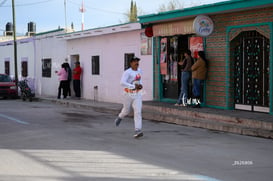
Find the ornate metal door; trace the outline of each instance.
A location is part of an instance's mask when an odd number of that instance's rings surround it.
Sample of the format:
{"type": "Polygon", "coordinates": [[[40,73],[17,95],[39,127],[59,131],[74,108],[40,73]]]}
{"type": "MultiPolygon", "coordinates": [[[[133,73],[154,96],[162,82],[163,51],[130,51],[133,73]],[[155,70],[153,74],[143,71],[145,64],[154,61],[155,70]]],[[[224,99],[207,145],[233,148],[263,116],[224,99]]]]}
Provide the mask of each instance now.
{"type": "Polygon", "coordinates": [[[247,31],[239,34],[231,43],[231,59],[234,64],[234,95],[235,109],[241,109],[253,111],[265,112],[269,112],[269,45],[269,40],[256,31],[247,31]]]}

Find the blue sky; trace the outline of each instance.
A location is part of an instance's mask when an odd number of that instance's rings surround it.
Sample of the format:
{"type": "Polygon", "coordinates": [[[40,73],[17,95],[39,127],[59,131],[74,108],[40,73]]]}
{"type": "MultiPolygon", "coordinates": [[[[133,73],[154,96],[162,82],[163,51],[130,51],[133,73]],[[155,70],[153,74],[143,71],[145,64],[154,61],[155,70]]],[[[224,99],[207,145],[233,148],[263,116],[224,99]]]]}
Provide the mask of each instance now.
{"type": "MultiPolygon", "coordinates": [[[[82,0],[15,0],[16,22],[16,29],[17,33],[24,34],[27,32],[27,24],[31,21],[36,23],[36,31],[39,32],[49,31],[58,28],[59,26],[63,28],[66,24],[70,27],[71,23],[73,22],[76,32],[81,30],[81,23],[82,15],[79,10],[82,0]],[[65,9],[64,2],[66,2],[66,14],[65,9]]],[[[86,11],[84,15],[84,22],[85,29],[98,28],[117,24],[124,23],[126,19],[124,14],[127,13],[130,7],[131,0],[84,0],[86,11]]],[[[142,14],[149,14],[156,13],[161,5],[163,4],[167,5],[170,0],[134,0],[141,11],[142,14]]],[[[2,34],[7,22],[12,22],[12,7],[11,0],[0,0],[0,33],[2,34]]],[[[204,4],[205,3],[214,3],[224,0],[176,0],[185,7],[204,4]]]]}

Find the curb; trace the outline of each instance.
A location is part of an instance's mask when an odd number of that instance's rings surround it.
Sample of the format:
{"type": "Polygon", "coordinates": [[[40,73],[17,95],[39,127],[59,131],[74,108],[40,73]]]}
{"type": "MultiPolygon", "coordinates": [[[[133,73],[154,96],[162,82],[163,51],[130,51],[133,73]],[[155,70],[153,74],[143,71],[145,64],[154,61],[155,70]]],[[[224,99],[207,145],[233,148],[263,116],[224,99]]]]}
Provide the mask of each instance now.
{"type": "MultiPolygon", "coordinates": [[[[148,105],[143,104],[143,109],[142,113],[143,119],[174,124],[185,126],[200,128],[211,130],[231,133],[249,136],[260,137],[264,138],[273,139],[273,122],[268,122],[245,118],[234,117],[226,115],[208,113],[200,112],[192,110],[183,110],[169,107],[148,105]]],[[[88,102],[89,103],[73,100],[61,100],[49,98],[38,98],[38,100],[44,102],[48,102],[71,107],[80,108],[92,109],[98,112],[107,113],[117,115],[120,111],[123,105],[119,104],[115,104],[108,106],[112,103],[107,103],[106,107],[104,103],[92,101],[88,102]]],[[[128,116],[132,117],[132,113],[128,116]]]]}

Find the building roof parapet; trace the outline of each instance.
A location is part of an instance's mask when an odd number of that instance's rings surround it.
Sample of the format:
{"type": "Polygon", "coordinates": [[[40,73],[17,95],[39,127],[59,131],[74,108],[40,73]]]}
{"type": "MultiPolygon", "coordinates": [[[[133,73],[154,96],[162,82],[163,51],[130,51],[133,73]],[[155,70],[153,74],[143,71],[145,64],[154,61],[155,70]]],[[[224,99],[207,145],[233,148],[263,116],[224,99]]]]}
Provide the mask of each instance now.
{"type": "Polygon", "coordinates": [[[41,36],[50,34],[58,32],[62,32],[66,29],[60,28],[58,29],[52,30],[44,32],[34,34],[36,35],[34,36],[41,36]]]}
{"type": "MultiPolygon", "coordinates": [[[[14,42],[13,37],[14,36],[9,37],[5,36],[1,37],[0,38],[0,46],[6,46],[13,45],[14,42]]],[[[21,44],[31,42],[29,41],[33,41],[33,37],[25,36],[19,36],[17,37],[16,38],[16,42],[21,44]]]]}
{"type": "Polygon", "coordinates": [[[272,7],[273,5],[273,1],[271,0],[229,0],[231,1],[227,1],[210,4],[181,9],[153,14],[139,16],[139,22],[143,25],[147,24],[156,23],[173,20],[173,21],[183,19],[185,19],[199,15],[204,14],[208,15],[213,14],[220,14],[228,12],[233,12],[251,9],[254,9],[266,7],[272,7]]]}
{"type": "Polygon", "coordinates": [[[93,36],[97,36],[109,34],[128,31],[140,30],[141,28],[141,27],[140,23],[136,22],[138,23],[128,23],[115,25],[104,27],[97,28],[91,29],[86,30],[82,31],[73,32],[61,34],[58,35],[57,38],[62,39],[73,39],[87,37],[93,36]]]}

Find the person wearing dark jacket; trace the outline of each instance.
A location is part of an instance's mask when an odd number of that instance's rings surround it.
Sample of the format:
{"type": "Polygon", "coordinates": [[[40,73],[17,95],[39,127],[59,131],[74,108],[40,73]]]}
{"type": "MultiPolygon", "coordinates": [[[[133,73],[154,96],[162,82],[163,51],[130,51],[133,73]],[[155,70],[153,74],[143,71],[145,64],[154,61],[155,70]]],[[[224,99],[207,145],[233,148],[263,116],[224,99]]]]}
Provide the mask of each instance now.
{"type": "Polygon", "coordinates": [[[207,72],[207,59],[206,59],[204,51],[199,51],[198,53],[198,57],[196,62],[195,62],[191,68],[192,72],[193,84],[193,92],[194,100],[196,101],[193,101],[194,103],[193,107],[198,107],[199,109],[201,101],[200,100],[201,92],[203,83],[206,78],[207,72]]]}
{"type": "Polygon", "coordinates": [[[68,74],[67,83],[66,87],[67,85],[67,96],[70,96],[71,98],[71,90],[70,86],[72,78],[72,71],[70,66],[69,63],[65,62],[67,63],[64,63],[66,71],[67,71],[68,74]]]}

